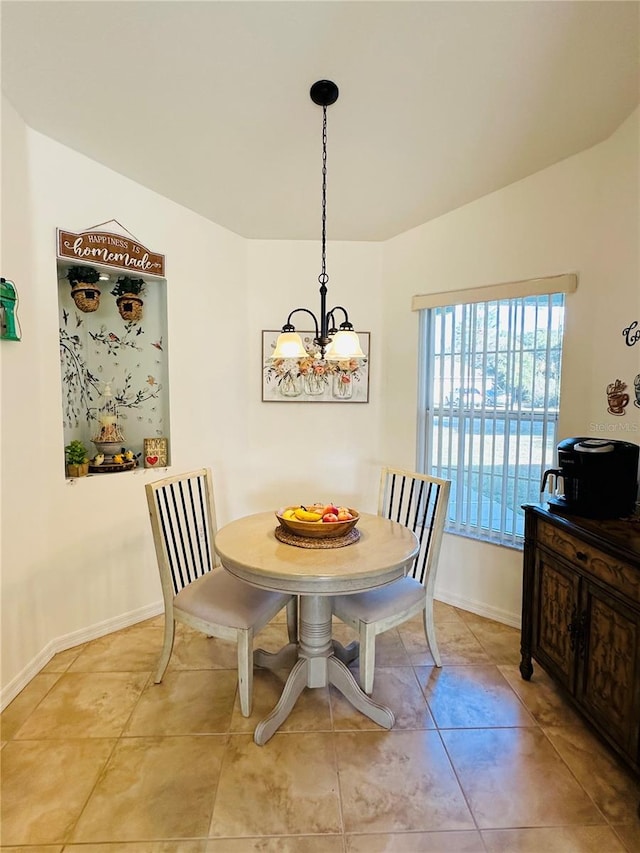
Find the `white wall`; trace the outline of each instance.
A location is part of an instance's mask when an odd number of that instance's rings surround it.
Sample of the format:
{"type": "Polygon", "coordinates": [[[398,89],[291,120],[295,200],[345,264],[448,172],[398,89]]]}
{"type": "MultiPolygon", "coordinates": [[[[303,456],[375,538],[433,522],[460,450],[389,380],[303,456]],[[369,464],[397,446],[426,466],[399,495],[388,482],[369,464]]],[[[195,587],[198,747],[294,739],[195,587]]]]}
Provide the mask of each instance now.
{"type": "MultiPolygon", "coordinates": [[[[618,377],[626,379],[633,400],[633,377],[640,372],[640,344],[627,348],[620,332],[633,320],[640,321],[639,188],[639,114],[638,110],[609,140],[587,151],[385,243],[383,280],[385,328],[383,362],[386,400],[382,428],[382,456],[391,460],[402,447],[404,465],[414,464],[417,393],[418,316],[409,310],[413,294],[445,291],[577,271],[579,288],[567,301],[559,437],[603,434],[640,444],[640,410],[630,404],[623,419],[607,414],[605,386],[618,377]],[[401,388],[396,381],[399,376],[406,378],[401,388]]],[[[453,536],[445,536],[436,589],[437,597],[513,624],[519,623],[522,553],[453,536]]]]}

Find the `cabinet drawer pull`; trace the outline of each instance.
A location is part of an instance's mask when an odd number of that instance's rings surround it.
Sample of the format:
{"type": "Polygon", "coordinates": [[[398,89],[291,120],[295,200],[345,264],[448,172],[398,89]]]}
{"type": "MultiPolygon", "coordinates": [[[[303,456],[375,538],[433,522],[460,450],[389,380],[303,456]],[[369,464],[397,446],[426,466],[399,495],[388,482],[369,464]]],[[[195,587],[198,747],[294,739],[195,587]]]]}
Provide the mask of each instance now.
{"type": "Polygon", "coordinates": [[[588,556],[585,552],[577,551],[576,554],[576,558],[581,561],[585,563],[588,559],[588,556]]]}

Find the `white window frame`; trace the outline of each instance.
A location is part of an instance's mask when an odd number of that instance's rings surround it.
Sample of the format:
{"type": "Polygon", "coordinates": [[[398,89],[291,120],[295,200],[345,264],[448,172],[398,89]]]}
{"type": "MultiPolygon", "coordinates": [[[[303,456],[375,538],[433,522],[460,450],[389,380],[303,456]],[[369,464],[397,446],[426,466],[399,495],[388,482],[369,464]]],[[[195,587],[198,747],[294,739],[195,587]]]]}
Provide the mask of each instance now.
{"type": "MultiPolygon", "coordinates": [[[[521,300],[511,308],[521,308],[524,300],[531,296],[542,297],[535,302],[551,304],[552,295],[575,292],[578,276],[567,275],[415,297],[412,308],[420,311],[420,324],[417,465],[419,471],[452,480],[452,491],[446,528],[447,532],[518,548],[523,547],[523,516],[521,503],[539,500],[539,485],[542,472],[553,465],[556,457],[558,409],[498,401],[494,385],[492,402],[486,373],[476,380],[488,362],[484,347],[476,348],[472,338],[472,351],[466,354],[463,344],[459,353],[462,363],[474,362],[464,375],[451,367],[446,378],[434,375],[434,309],[447,308],[457,314],[488,314],[487,309],[476,303],[499,303],[501,311],[507,310],[505,300],[521,300]],[[502,460],[498,437],[501,428],[503,450],[518,461],[511,475],[505,465],[499,477],[502,460]],[[483,484],[483,489],[475,488],[469,477],[470,470],[483,484]],[[444,439],[449,445],[443,452],[444,439]]],[[[549,380],[547,375],[544,387],[544,400],[548,402],[549,380]]],[[[545,352],[536,342],[536,353],[545,352]]],[[[510,314],[508,332],[513,332],[510,314]]]]}

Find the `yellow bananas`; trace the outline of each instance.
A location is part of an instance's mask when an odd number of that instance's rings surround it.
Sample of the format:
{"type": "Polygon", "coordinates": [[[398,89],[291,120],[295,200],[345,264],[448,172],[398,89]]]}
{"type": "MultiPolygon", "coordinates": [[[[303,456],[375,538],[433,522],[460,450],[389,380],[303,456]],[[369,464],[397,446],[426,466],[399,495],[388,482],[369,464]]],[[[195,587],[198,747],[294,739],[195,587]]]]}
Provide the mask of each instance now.
{"type": "Polygon", "coordinates": [[[294,510],[295,518],[302,521],[313,522],[321,521],[322,517],[321,513],[306,510],[304,507],[299,507],[294,510]]]}

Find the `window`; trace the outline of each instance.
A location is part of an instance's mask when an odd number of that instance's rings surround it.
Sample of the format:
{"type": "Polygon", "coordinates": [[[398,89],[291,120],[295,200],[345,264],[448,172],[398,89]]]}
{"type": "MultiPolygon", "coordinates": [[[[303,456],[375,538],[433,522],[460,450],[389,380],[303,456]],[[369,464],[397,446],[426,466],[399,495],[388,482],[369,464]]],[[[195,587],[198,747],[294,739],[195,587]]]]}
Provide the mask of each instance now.
{"type": "Polygon", "coordinates": [[[521,504],[539,500],[542,472],[554,462],[556,447],[564,314],[564,293],[555,293],[433,307],[421,311],[421,423],[419,440],[420,470],[452,481],[447,531],[515,547],[523,546],[524,518],[521,504]]]}

